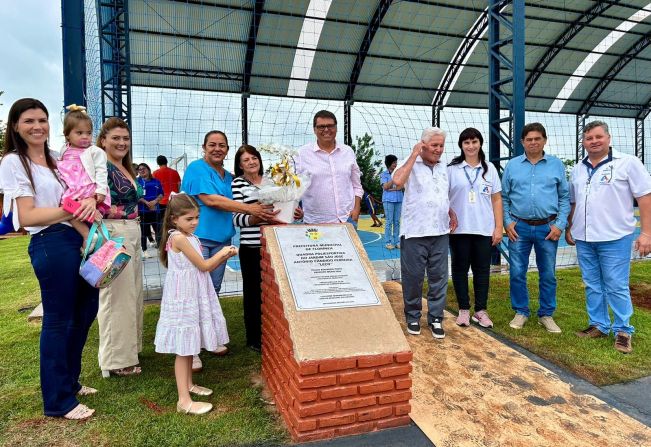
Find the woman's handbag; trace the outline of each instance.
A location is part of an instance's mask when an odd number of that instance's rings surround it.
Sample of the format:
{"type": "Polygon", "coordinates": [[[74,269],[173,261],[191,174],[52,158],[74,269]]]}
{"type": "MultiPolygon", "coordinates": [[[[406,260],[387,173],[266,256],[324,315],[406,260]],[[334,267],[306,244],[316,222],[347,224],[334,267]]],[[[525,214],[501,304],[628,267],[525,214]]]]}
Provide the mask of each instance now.
{"type": "Polygon", "coordinates": [[[90,229],[84,251],[80,268],[80,275],[92,286],[98,288],[102,288],[106,287],[119,275],[129,262],[131,258],[123,246],[123,237],[111,238],[107,227],[102,223],[99,225],[94,222],[90,229]],[[96,251],[89,255],[92,246],[101,243],[100,247],[96,251]],[[93,241],[95,235],[97,235],[95,244],[93,241]],[[102,243],[99,239],[103,239],[102,243]]]}

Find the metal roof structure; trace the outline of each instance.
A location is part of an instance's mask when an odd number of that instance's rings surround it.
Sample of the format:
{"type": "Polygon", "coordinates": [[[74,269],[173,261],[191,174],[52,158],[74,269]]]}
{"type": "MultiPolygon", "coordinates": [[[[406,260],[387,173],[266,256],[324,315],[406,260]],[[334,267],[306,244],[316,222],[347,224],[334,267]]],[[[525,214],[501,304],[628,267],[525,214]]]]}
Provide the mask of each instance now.
{"type": "MultiPolygon", "coordinates": [[[[477,0],[331,0],[129,0],[126,32],[131,86],[164,87],[261,95],[446,107],[488,108],[488,72],[487,1],[477,0]]],[[[525,44],[526,110],[533,111],[643,118],[649,113],[651,97],[651,5],[648,0],[526,0],[525,5],[525,44]]],[[[509,2],[505,2],[504,15],[509,16],[509,2]]]]}

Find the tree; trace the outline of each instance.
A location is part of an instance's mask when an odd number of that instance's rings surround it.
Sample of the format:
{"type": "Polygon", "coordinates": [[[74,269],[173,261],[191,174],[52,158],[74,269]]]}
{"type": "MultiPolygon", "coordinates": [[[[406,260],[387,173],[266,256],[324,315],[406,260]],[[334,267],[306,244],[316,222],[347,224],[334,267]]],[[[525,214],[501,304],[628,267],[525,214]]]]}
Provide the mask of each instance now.
{"type": "MultiPolygon", "coordinates": [[[[365,133],[363,137],[356,136],[356,144],[350,144],[355,153],[358,165],[361,171],[361,183],[364,190],[373,195],[377,200],[381,202],[382,194],[382,189],[379,177],[382,161],[379,157],[380,155],[374,147],[373,137],[365,133]]],[[[362,204],[363,208],[366,205],[362,204]]]]}

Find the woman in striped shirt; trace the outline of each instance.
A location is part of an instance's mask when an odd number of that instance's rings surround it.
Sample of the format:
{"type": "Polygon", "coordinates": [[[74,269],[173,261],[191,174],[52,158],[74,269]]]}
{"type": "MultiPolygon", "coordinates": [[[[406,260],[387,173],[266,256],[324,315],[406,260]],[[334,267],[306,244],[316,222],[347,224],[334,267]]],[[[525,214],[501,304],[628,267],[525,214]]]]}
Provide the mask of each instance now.
{"type": "MultiPolygon", "coordinates": [[[[260,246],[260,224],[277,223],[272,221],[265,221],[258,217],[240,212],[233,212],[233,224],[240,228],[240,249],[239,253],[243,283],[243,298],[244,316],[247,344],[253,350],[261,352],[261,275],[260,264],[261,259],[260,246]]],[[[255,147],[245,144],[238,149],[235,155],[234,166],[235,178],[232,182],[233,200],[248,204],[257,202],[243,193],[243,188],[250,187],[258,187],[271,181],[263,177],[263,168],[261,156],[255,147]]]]}

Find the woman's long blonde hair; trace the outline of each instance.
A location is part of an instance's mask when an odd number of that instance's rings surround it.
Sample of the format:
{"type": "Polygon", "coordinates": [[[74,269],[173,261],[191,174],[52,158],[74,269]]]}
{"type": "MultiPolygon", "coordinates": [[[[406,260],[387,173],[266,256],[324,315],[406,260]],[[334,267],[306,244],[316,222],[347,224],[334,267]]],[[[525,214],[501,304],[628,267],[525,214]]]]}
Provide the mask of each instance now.
{"type": "Polygon", "coordinates": [[[162,264],[167,268],[168,266],[168,255],[166,247],[169,237],[170,230],[174,230],[177,229],[173,221],[173,219],[177,218],[192,211],[199,211],[199,205],[193,197],[185,193],[179,193],[170,196],[164,216],[161,241],[159,245],[159,257],[162,264]]]}

